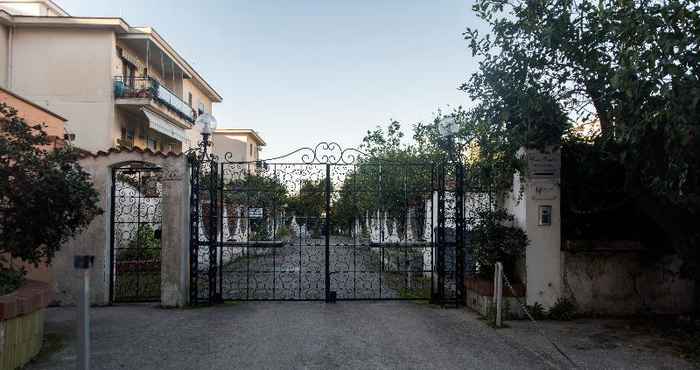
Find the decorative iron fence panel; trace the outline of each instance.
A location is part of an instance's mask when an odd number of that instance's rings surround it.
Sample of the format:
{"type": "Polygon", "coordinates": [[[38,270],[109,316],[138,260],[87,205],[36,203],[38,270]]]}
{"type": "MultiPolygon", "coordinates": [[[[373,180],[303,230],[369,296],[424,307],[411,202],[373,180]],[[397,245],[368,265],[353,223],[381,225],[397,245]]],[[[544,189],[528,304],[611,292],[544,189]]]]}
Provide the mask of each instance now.
{"type": "Polygon", "coordinates": [[[446,218],[451,218],[453,236],[455,227],[464,228],[463,213],[455,214],[454,197],[451,206],[445,207],[445,177],[433,163],[402,163],[372,160],[355,149],[342,149],[335,143],[322,143],[313,148],[304,148],[293,152],[301,156],[300,161],[287,161],[289,156],[254,162],[231,162],[206,156],[204,161],[192,158],[192,260],[191,301],[212,303],[224,300],[358,300],[429,299],[441,302],[459,302],[463,295],[455,282],[463,278],[464,262],[459,266],[457,260],[464,261],[463,239],[448,241],[445,236],[446,218]],[[437,237],[442,224],[442,240],[437,237]]]}
{"type": "Polygon", "coordinates": [[[111,211],[111,252],[110,298],[112,302],[131,302],[158,301],[160,297],[161,265],[161,205],[162,185],[160,179],[160,168],[150,167],[141,163],[136,163],[112,169],[111,211]]]}

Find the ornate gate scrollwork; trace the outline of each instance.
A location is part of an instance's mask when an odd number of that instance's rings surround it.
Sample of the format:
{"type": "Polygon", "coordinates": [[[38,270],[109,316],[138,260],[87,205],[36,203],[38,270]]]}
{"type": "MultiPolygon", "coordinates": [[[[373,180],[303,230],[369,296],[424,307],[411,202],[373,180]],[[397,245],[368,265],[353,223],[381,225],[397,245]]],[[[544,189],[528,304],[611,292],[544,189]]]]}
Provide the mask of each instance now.
{"type": "Polygon", "coordinates": [[[112,169],[111,205],[110,210],[110,259],[111,263],[110,276],[110,302],[135,302],[156,301],[160,300],[161,262],[161,204],[163,188],[161,168],[135,161],[112,169]]]}
{"type": "Polygon", "coordinates": [[[444,203],[448,197],[454,204],[455,196],[445,197],[444,176],[433,162],[403,162],[377,159],[355,148],[343,148],[335,142],[322,142],[314,146],[300,148],[285,155],[253,162],[234,161],[233,153],[224,153],[222,161],[209,153],[207,144],[190,154],[191,175],[191,303],[213,303],[224,300],[369,300],[431,299],[440,302],[459,302],[456,268],[456,253],[455,240],[449,241],[444,236],[446,227],[463,227],[463,223],[454,223],[455,214],[448,220],[444,203]],[[442,253],[452,247],[453,253],[442,253]]]}

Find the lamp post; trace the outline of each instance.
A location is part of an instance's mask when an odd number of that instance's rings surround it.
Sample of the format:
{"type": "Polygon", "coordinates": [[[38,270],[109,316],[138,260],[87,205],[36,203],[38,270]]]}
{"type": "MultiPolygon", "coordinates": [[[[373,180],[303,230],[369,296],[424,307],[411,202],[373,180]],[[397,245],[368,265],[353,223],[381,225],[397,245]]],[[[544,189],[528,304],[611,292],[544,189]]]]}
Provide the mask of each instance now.
{"type": "MultiPolygon", "coordinates": [[[[455,116],[445,116],[437,122],[438,133],[445,143],[448,156],[446,166],[454,165],[454,184],[453,197],[455,214],[454,221],[455,264],[456,302],[457,306],[463,305],[465,301],[464,283],[466,255],[464,247],[465,220],[464,215],[464,166],[461,147],[456,146],[456,137],[460,129],[455,116]]],[[[448,242],[445,230],[448,226],[446,222],[445,210],[446,196],[446,188],[451,187],[445,182],[446,172],[444,167],[442,168],[440,186],[438,197],[438,243],[438,269],[440,289],[440,295],[444,300],[444,278],[439,275],[445,273],[445,246],[448,242]]]]}
{"type": "MultiPolygon", "coordinates": [[[[199,193],[200,187],[200,177],[203,165],[209,165],[208,180],[205,185],[208,190],[209,194],[208,204],[209,208],[208,221],[208,232],[207,239],[210,243],[216,243],[217,239],[217,218],[216,198],[218,194],[218,190],[216,186],[218,177],[216,156],[212,153],[208,153],[208,149],[212,144],[210,137],[216,128],[217,124],[217,120],[209,113],[203,113],[196,119],[195,124],[201,127],[202,140],[195,149],[193,172],[191,181],[193,194],[199,193]]],[[[216,283],[217,266],[215,261],[218,261],[218,250],[214,244],[210,244],[208,248],[209,260],[208,276],[209,284],[209,303],[211,304],[220,302],[220,295],[217,294],[216,283]]],[[[192,216],[198,219],[199,215],[199,206],[197,196],[190,196],[192,216]]],[[[198,221],[195,226],[195,230],[191,230],[191,245],[198,246],[198,221]]],[[[197,299],[196,295],[192,298],[197,299]]],[[[198,258],[195,254],[194,258],[198,258]]]]}
{"type": "Polygon", "coordinates": [[[455,137],[459,131],[459,126],[454,116],[446,116],[441,119],[437,122],[437,126],[438,132],[441,138],[447,142],[448,161],[453,161],[458,160],[455,155],[455,137]]]}
{"type": "Polygon", "coordinates": [[[201,133],[202,137],[202,141],[200,145],[202,159],[207,158],[207,150],[209,146],[211,146],[210,136],[217,127],[217,121],[214,116],[208,113],[204,113],[199,115],[194,124],[202,127],[201,133]]]}

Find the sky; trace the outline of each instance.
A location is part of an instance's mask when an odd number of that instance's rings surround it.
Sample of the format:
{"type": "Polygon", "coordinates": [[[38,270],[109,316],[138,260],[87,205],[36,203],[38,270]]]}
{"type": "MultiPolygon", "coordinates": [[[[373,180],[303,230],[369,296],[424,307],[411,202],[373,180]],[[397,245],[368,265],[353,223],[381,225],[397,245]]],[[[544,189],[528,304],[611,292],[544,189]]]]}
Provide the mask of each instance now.
{"type": "Polygon", "coordinates": [[[262,158],[280,155],[322,141],[335,141],[346,147],[358,147],[368,130],[388,124],[392,119],[400,121],[408,138],[413,124],[420,121],[431,121],[438,109],[469,105],[469,98],[457,88],[478,67],[461,35],[467,27],[484,27],[470,9],[473,0],[264,0],[200,1],[162,0],[54,0],[73,16],[120,16],[133,26],[153,26],[223,97],[223,102],[215,105],[212,111],[221,127],[254,129],[266,140],[267,146],[261,154],[262,158]]]}

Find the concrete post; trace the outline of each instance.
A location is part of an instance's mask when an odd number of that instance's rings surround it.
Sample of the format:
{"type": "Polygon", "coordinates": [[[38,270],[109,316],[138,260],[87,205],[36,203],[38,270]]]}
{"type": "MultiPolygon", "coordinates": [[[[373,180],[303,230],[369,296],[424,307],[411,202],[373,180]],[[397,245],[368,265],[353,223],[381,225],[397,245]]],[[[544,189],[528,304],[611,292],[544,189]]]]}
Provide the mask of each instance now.
{"type": "Polygon", "coordinates": [[[81,274],[80,285],[80,294],[77,313],[78,313],[77,322],[78,345],[76,363],[76,369],[81,370],[88,370],[90,367],[90,323],[89,315],[90,301],[90,269],[94,263],[94,256],[86,255],[76,255],[74,258],[74,268],[81,274]]]}
{"type": "Polygon", "coordinates": [[[531,305],[537,302],[548,308],[554,304],[561,294],[561,221],[560,194],[560,151],[543,152],[521,149],[519,154],[527,160],[528,174],[514,174],[513,189],[504,201],[504,207],[515,216],[515,222],[526,232],[531,244],[526,248],[525,265],[525,271],[521,276],[526,282],[527,304],[531,305]],[[523,190],[521,195],[521,185],[523,190]]]}
{"type": "Polygon", "coordinates": [[[189,180],[187,174],[187,163],[185,157],[177,157],[165,164],[162,171],[162,203],[161,207],[162,215],[161,266],[161,305],[165,307],[181,307],[187,304],[188,291],[189,245],[189,229],[188,225],[189,209],[189,180]]]}
{"type": "Polygon", "coordinates": [[[498,328],[502,327],[502,299],[503,295],[502,291],[503,273],[503,267],[501,262],[497,262],[495,265],[494,278],[494,293],[493,298],[495,305],[496,312],[495,313],[495,326],[498,328]]]}

